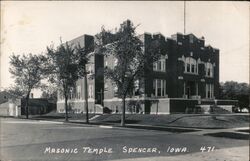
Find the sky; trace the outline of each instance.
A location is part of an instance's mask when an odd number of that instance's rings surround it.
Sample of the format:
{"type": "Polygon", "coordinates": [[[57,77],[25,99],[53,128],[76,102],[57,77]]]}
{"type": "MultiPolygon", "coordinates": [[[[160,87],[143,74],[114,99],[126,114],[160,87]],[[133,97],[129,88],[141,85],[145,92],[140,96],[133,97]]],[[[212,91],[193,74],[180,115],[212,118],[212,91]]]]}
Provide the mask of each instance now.
{"type": "MultiPolygon", "coordinates": [[[[139,1],[135,2],[127,1],[110,2],[104,1],[25,1],[1,1],[1,27],[0,88],[5,88],[14,83],[9,72],[9,57],[12,53],[17,54],[27,54],[29,53],[38,54],[46,52],[46,47],[52,44],[59,45],[61,36],[63,42],[68,41],[84,34],[94,35],[100,31],[103,25],[107,29],[114,29],[120,25],[124,20],[129,19],[136,25],[139,25],[136,32],[139,34],[146,32],[154,33],[159,32],[168,37],[178,32],[183,33],[184,27],[184,2],[180,1],[160,1],[156,2],[152,1],[139,1]]],[[[249,82],[249,2],[243,2],[204,1],[200,2],[196,1],[186,2],[186,33],[193,33],[199,38],[204,36],[206,43],[220,50],[220,82],[230,81],[249,82]]]]}

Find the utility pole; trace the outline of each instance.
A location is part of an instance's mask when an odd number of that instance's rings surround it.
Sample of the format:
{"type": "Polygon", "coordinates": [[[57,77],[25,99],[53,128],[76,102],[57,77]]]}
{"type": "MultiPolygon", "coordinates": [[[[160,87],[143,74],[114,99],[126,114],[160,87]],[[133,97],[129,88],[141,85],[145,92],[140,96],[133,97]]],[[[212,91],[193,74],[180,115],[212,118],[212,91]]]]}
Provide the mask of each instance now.
{"type": "Polygon", "coordinates": [[[87,75],[88,73],[86,71],[86,65],[84,66],[85,68],[84,72],[85,70],[84,83],[85,98],[85,106],[86,118],[86,122],[88,125],[89,121],[88,106],[88,91],[87,78],[88,80],[87,75]]]}

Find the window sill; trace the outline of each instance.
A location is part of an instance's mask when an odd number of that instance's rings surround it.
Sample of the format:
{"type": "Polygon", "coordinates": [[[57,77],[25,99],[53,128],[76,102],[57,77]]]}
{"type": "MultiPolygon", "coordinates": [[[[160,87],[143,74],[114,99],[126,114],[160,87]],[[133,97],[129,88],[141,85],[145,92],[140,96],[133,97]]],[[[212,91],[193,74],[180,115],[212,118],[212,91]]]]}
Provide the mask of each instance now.
{"type": "Polygon", "coordinates": [[[152,70],[155,72],[160,72],[165,73],[167,71],[159,70],[152,70]]]}
{"type": "Polygon", "coordinates": [[[184,74],[196,75],[200,75],[199,74],[190,72],[185,72],[184,70],[184,74]]]}
{"type": "Polygon", "coordinates": [[[168,98],[168,95],[164,96],[151,96],[151,98],[168,98]]]}

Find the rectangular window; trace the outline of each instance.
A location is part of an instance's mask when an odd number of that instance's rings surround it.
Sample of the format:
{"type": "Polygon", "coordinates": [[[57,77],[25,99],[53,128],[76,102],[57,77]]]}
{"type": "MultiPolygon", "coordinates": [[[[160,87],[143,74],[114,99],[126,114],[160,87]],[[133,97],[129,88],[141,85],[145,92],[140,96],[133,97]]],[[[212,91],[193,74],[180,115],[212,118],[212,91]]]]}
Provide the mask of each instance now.
{"type": "Polygon", "coordinates": [[[205,67],[206,75],[206,77],[213,77],[214,69],[213,65],[211,63],[207,63],[205,67]]]}
{"type": "Polygon", "coordinates": [[[206,98],[214,98],[214,85],[212,84],[206,84],[206,98]]]}
{"type": "Polygon", "coordinates": [[[161,80],[157,80],[157,96],[161,96],[161,80]]]}
{"type": "Polygon", "coordinates": [[[81,99],[81,86],[77,86],[77,94],[76,95],[77,99],[81,99]]]}
{"type": "Polygon", "coordinates": [[[88,92],[89,96],[87,97],[92,98],[93,98],[93,85],[89,85],[89,91],[88,92]]]}
{"type": "Polygon", "coordinates": [[[156,96],[156,79],[154,79],[153,82],[153,90],[152,95],[155,96],[156,96]]]}
{"type": "Polygon", "coordinates": [[[211,97],[214,98],[214,86],[215,85],[211,84],[211,97]]]}
{"type": "Polygon", "coordinates": [[[206,98],[208,98],[208,85],[207,83],[205,87],[206,89],[205,90],[206,94],[206,98]]]}
{"type": "Polygon", "coordinates": [[[166,95],[164,93],[164,80],[161,80],[161,96],[162,96],[166,95]]]}
{"type": "Polygon", "coordinates": [[[187,72],[190,72],[190,64],[187,64],[187,72]]]}
{"type": "Polygon", "coordinates": [[[160,71],[161,71],[161,61],[158,61],[157,64],[157,70],[160,71]]]}
{"type": "Polygon", "coordinates": [[[166,96],[166,80],[163,80],[163,90],[164,88],[163,92],[163,96],[166,96]]]}
{"type": "Polygon", "coordinates": [[[161,67],[162,71],[165,71],[165,59],[162,59],[161,62],[161,67]]]}
{"type": "Polygon", "coordinates": [[[191,71],[193,73],[195,73],[195,65],[194,64],[190,65],[192,66],[191,71]]]}
{"type": "Polygon", "coordinates": [[[196,89],[196,96],[200,95],[199,94],[199,88],[198,83],[195,83],[196,89]]]}
{"type": "Polygon", "coordinates": [[[162,97],[166,95],[166,80],[156,79],[154,79],[153,82],[153,88],[152,95],[158,97],[162,97]]]}

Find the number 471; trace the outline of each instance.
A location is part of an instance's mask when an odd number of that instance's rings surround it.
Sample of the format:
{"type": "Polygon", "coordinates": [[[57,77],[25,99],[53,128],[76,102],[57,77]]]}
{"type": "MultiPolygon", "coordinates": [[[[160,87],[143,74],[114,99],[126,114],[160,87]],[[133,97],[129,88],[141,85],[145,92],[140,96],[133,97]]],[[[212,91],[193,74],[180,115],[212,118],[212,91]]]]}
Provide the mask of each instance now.
{"type": "Polygon", "coordinates": [[[201,152],[211,152],[215,150],[215,147],[213,146],[210,147],[210,146],[205,147],[207,146],[202,146],[200,149],[201,152]]]}

